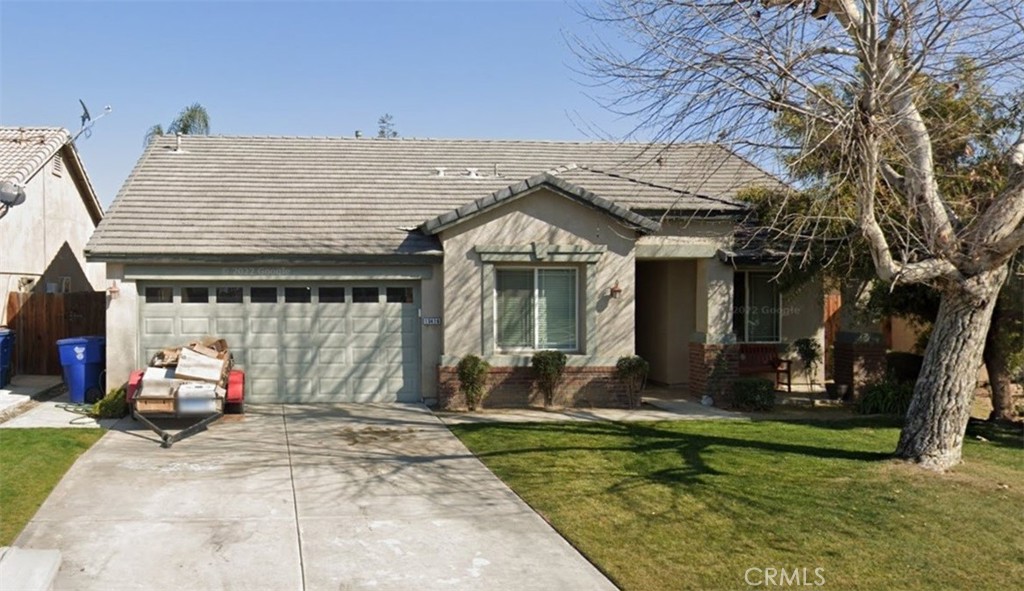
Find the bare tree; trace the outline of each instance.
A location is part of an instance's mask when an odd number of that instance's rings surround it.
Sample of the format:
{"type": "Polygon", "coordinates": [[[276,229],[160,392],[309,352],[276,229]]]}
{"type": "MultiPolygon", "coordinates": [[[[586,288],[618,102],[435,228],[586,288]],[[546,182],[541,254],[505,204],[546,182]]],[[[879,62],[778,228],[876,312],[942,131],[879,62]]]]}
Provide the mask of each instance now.
{"type": "Polygon", "coordinates": [[[839,139],[844,157],[832,160],[824,176],[849,182],[855,201],[854,221],[868,247],[877,276],[889,284],[926,283],[941,291],[941,303],[896,455],[931,469],[943,470],[959,463],[975,382],[996,298],[1007,275],[1008,260],[1024,245],[1024,128],[990,138],[979,148],[992,151],[1005,170],[999,187],[960,203],[946,195],[933,150],[944,129],[929,128],[922,114],[920,77],[940,82],[962,74],[965,63],[987,75],[987,88],[1005,98],[1024,94],[1024,5],[996,0],[612,0],[601,9],[588,12],[596,27],[610,28],[617,36],[576,41],[588,72],[612,91],[607,106],[641,121],[639,128],[661,141],[718,141],[748,154],[754,151],[792,165],[814,157],[824,143],[839,139]],[[808,133],[795,143],[778,129],[779,116],[799,117],[808,133]],[[881,194],[900,202],[898,208],[879,205],[881,194]]]}

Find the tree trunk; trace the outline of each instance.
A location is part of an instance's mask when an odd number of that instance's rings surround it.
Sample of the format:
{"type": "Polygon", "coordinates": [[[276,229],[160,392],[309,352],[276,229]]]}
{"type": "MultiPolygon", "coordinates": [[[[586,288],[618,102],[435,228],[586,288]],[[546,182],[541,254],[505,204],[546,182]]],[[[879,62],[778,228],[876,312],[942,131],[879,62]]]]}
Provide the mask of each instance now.
{"type": "Polygon", "coordinates": [[[963,440],[970,412],[983,350],[998,293],[1007,275],[1006,265],[963,281],[945,290],[926,351],[921,373],[916,385],[895,456],[914,462],[927,469],[946,470],[960,462],[963,440]]]}
{"type": "Polygon", "coordinates": [[[1016,415],[1012,400],[1012,385],[1011,372],[1008,361],[1011,351],[1006,349],[1010,338],[1005,329],[1005,324],[1009,319],[1005,317],[1006,312],[1001,298],[997,303],[993,312],[992,321],[987,337],[984,352],[984,360],[988,374],[991,391],[991,398],[993,409],[987,420],[994,421],[1009,421],[1014,419],[1016,415]]]}

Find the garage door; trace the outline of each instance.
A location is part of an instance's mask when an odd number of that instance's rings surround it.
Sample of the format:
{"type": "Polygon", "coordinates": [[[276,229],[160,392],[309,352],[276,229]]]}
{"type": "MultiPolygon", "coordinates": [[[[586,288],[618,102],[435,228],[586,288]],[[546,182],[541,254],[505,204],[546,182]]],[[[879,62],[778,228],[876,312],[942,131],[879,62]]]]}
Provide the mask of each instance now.
{"type": "Polygon", "coordinates": [[[410,402],[422,400],[418,381],[420,365],[419,352],[418,288],[410,284],[313,285],[235,284],[140,284],[140,359],[144,362],[161,349],[210,335],[227,339],[237,365],[247,373],[247,399],[253,402],[410,402]]]}

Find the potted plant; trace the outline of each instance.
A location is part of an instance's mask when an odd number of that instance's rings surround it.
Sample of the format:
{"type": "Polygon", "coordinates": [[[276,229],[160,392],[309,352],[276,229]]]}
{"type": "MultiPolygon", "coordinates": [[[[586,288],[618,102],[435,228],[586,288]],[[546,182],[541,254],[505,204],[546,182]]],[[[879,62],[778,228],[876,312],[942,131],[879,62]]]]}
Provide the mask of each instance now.
{"type": "Polygon", "coordinates": [[[815,379],[817,374],[817,369],[820,364],[823,355],[821,346],[816,339],[808,338],[802,338],[794,341],[793,345],[798,357],[802,363],[804,373],[813,391],[816,383],[815,379]]]}

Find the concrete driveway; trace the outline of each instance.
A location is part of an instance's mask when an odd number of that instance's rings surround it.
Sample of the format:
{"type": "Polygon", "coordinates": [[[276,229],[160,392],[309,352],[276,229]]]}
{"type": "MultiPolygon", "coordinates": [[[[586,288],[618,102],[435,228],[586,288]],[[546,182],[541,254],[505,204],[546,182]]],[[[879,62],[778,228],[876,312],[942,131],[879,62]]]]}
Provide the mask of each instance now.
{"type": "Polygon", "coordinates": [[[415,405],[269,405],[250,408],[244,417],[226,417],[206,431],[162,450],[153,434],[135,424],[108,434],[74,465],[15,543],[24,548],[59,548],[64,558],[54,589],[164,589],[313,590],[540,589],[581,590],[614,589],[613,585],[480,463],[426,408],[415,405]]]}

